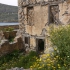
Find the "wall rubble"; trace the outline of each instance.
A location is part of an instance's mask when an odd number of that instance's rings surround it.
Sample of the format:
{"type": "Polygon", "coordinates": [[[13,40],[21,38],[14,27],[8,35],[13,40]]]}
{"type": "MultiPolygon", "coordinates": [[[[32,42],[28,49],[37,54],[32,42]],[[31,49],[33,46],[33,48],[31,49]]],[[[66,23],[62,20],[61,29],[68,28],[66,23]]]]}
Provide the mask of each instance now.
{"type": "Polygon", "coordinates": [[[19,38],[17,38],[17,42],[8,43],[10,42],[7,40],[2,40],[0,44],[0,56],[13,52],[15,50],[24,50],[24,45],[22,40],[19,36],[19,38]]]}

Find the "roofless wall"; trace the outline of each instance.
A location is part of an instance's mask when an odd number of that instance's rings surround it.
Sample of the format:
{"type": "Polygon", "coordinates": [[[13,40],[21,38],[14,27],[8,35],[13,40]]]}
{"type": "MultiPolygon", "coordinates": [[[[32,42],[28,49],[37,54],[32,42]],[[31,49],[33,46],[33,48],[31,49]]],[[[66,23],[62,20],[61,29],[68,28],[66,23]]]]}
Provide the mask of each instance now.
{"type": "Polygon", "coordinates": [[[41,49],[40,45],[42,42],[43,47],[43,51],[49,46],[49,42],[47,38],[45,37],[49,37],[48,32],[49,23],[50,24],[54,24],[52,23],[59,24],[68,24],[70,21],[70,3],[68,1],[60,0],[18,0],[18,9],[19,7],[18,11],[18,15],[19,21],[20,25],[19,23],[20,32],[22,36],[24,43],[25,41],[25,46],[26,48],[35,49],[37,51],[39,51],[41,49]]]}

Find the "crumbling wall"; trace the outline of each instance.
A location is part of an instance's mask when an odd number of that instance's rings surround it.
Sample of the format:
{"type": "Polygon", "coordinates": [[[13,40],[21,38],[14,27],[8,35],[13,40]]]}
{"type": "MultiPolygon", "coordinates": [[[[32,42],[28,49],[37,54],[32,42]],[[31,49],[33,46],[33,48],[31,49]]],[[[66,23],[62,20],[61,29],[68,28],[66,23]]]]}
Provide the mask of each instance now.
{"type": "Polygon", "coordinates": [[[6,26],[0,26],[0,30],[4,30],[6,28],[10,28],[8,27],[15,29],[19,29],[19,25],[10,25],[6,26]]]}
{"type": "MultiPolygon", "coordinates": [[[[26,32],[30,34],[31,35],[41,35],[42,30],[44,29],[46,24],[47,24],[48,18],[48,13],[45,12],[49,10],[48,9],[47,5],[44,6],[34,6],[34,12],[33,13],[34,15],[32,19],[33,21],[32,25],[28,24],[25,25],[26,32]]],[[[31,19],[31,18],[30,17],[30,19],[31,19]]]]}
{"type": "Polygon", "coordinates": [[[63,23],[61,24],[66,24],[64,25],[69,24],[70,24],[70,4],[69,0],[68,1],[64,1],[64,2],[59,4],[59,20],[63,23]]]}
{"type": "Polygon", "coordinates": [[[18,3],[18,8],[19,8],[18,12],[18,16],[20,25],[19,24],[20,35],[22,35],[23,41],[25,41],[25,37],[29,37],[30,39],[29,38],[30,41],[28,47],[31,47],[29,48],[34,47],[32,48],[36,47],[35,48],[37,47],[36,43],[36,39],[41,39],[45,40],[45,47],[47,47],[51,45],[49,44],[50,42],[48,39],[49,35],[48,34],[48,30],[47,26],[48,28],[50,23],[51,23],[66,24],[70,22],[70,6],[69,8],[70,4],[70,3],[64,0],[52,0],[54,1],[50,0],[19,0],[18,3]],[[49,19],[52,19],[53,22],[49,22],[52,21],[49,19]],[[51,17],[51,15],[53,15],[52,18],[51,17]]]}
{"type": "Polygon", "coordinates": [[[21,37],[17,37],[16,39],[17,40],[11,43],[10,44],[8,40],[1,40],[0,45],[0,56],[3,55],[7,54],[14,51],[15,50],[24,50],[24,45],[21,37]]]}
{"type": "Polygon", "coordinates": [[[47,0],[18,0],[18,6],[22,6],[21,7],[26,5],[33,4],[39,4],[44,3],[49,1],[47,0]]]}
{"type": "Polygon", "coordinates": [[[15,30],[11,31],[3,31],[3,36],[4,34],[5,39],[13,38],[17,37],[16,36],[17,31],[15,30]]]}
{"type": "MultiPolygon", "coordinates": [[[[30,42],[27,44],[24,45],[31,48],[30,49],[35,49],[36,51],[37,48],[36,39],[41,39],[45,40],[45,43],[44,42],[45,48],[47,46],[46,43],[48,44],[48,43],[47,39],[46,41],[45,38],[47,34],[47,28],[49,21],[48,23],[49,18],[49,14],[50,14],[48,10],[50,4],[49,4],[48,0],[24,0],[22,1],[18,0],[20,1],[18,5],[19,6],[18,15],[20,26],[19,24],[20,32],[21,34],[19,35],[22,35],[23,40],[25,41],[25,37],[29,37],[30,38],[30,42]]],[[[26,49],[28,50],[30,48],[26,49]]]]}

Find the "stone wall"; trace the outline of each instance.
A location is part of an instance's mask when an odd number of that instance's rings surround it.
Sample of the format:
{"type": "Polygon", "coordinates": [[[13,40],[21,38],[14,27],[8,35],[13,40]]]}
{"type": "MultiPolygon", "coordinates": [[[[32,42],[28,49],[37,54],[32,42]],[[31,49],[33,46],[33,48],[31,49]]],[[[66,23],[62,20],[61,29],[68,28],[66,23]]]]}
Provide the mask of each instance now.
{"type": "Polygon", "coordinates": [[[0,30],[4,30],[6,28],[10,27],[14,29],[19,29],[19,25],[9,25],[7,26],[0,26],[0,30]]]}
{"type": "Polygon", "coordinates": [[[45,40],[45,43],[44,50],[45,48],[50,46],[49,42],[50,44],[50,41],[48,39],[49,35],[48,33],[48,29],[49,25],[54,23],[57,24],[66,24],[70,23],[70,7],[69,9],[70,4],[69,2],[62,0],[52,0],[54,1],[50,0],[18,0],[18,14],[19,24],[20,22],[19,27],[20,35],[21,35],[24,42],[25,44],[25,37],[28,37],[28,44],[26,44],[24,45],[30,47],[30,49],[35,48],[36,50],[37,46],[37,39],[40,39],[45,40]]]}
{"type": "Polygon", "coordinates": [[[45,37],[47,36],[48,38],[47,34],[48,36],[47,31],[48,28],[47,28],[49,21],[49,14],[50,14],[48,10],[51,8],[49,8],[50,4],[48,1],[49,0],[18,0],[18,9],[19,7],[18,12],[19,23],[21,23],[19,25],[20,35],[22,35],[23,40],[25,44],[25,48],[26,47],[30,48],[30,50],[36,49],[35,50],[38,48],[37,43],[37,39],[41,39],[44,40],[44,49],[48,46],[45,44],[49,44],[50,43],[46,40],[49,40],[45,37]],[[25,37],[30,38],[28,40],[28,44],[25,43],[25,37]]]}
{"type": "Polygon", "coordinates": [[[15,50],[24,50],[24,45],[21,37],[17,37],[16,40],[10,43],[9,42],[8,40],[1,40],[0,45],[0,56],[3,55],[4,55],[11,52],[15,50]]]}
{"type": "MultiPolygon", "coordinates": [[[[45,12],[48,11],[48,7],[46,7],[47,5],[43,6],[34,6],[33,9],[34,7],[33,12],[33,19],[32,17],[33,22],[30,26],[30,23],[26,24],[28,23],[24,22],[25,26],[26,33],[29,33],[31,35],[39,35],[37,36],[41,35],[42,31],[45,27],[46,24],[48,20],[48,13],[45,12]]],[[[27,17],[30,19],[32,18],[27,17]]]]}
{"type": "Polygon", "coordinates": [[[5,39],[14,38],[16,37],[17,30],[12,30],[14,31],[5,31],[3,32],[5,39]]]}
{"type": "Polygon", "coordinates": [[[70,4],[69,0],[65,1],[64,2],[59,4],[59,12],[60,10],[59,15],[59,20],[63,23],[61,24],[66,24],[64,25],[69,24],[70,24],[70,4]]]}

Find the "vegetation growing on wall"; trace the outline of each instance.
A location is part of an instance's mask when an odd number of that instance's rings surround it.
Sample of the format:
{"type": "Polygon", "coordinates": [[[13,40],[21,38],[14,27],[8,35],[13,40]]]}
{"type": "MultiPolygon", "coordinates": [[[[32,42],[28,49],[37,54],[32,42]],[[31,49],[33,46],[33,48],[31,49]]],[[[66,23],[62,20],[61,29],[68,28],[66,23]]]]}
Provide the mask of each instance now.
{"type": "Polygon", "coordinates": [[[5,27],[3,31],[9,31],[10,32],[14,30],[14,28],[10,27],[6,28],[5,27]]]}

